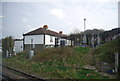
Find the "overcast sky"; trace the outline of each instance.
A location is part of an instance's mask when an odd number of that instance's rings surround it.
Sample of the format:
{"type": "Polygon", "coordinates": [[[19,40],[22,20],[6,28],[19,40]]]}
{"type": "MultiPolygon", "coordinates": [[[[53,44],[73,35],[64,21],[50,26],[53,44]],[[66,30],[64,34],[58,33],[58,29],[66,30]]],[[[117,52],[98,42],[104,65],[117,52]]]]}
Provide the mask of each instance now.
{"type": "MultiPolygon", "coordinates": [[[[76,0],[68,1],[64,0],[60,1],[59,0],[55,1],[54,0],[50,2],[46,1],[45,3],[44,1],[38,2],[21,2],[18,0],[20,2],[9,2],[9,0],[5,0],[4,2],[0,3],[0,5],[2,5],[2,13],[0,13],[0,17],[2,20],[2,21],[0,20],[0,23],[2,23],[2,37],[5,37],[10,35],[14,37],[15,38],[22,38],[22,34],[43,26],[45,24],[49,26],[49,29],[56,31],[56,32],[63,31],[64,34],[69,34],[75,30],[76,29],[80,30],[78,31],[83,31],[84,29],[84,18],[86,18],[86,30],[89,29],[95,29],[93,28],[100,29],[109,30],[118,27],[118,1],[120,0],[83,0],[76,0]]],[[[38,0],[34,0],[36,1],[38,0]]],[[[0,9],[1,11],[1,7],[0,9]]],[[[1,29],[0,31],[1,33],[1,29]]]]}

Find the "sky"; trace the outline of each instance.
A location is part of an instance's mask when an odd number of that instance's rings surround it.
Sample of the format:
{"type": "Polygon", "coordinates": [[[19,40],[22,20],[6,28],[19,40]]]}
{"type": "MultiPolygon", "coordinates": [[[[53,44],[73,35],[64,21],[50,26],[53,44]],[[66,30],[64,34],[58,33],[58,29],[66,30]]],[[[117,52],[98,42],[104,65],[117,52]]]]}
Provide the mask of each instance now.
{"type": "Polygon", "coordinates": [[[120,28],[120,2],[119,0],[118,7],[118,25],[120,28]]]}
{"type": "Polygon", "coordinates": [[[84,17],[86,20],[86,30],[91,29],[99,29],[110,30],[118,27],[118,1],[120,0],[70,0],[56,0],[48,1],[29,0],[29,2],[26,0],[16,0],[16,3],[15,0],[5,0],[0,3],[0,10],[2,13],[0,12],[0,24],[2,24],[2,26],[0,26],[0,33],[2,29],[2,35],[0,35],[0,38],[3,38],[7,36],[12,36],[19,39],[23,37],[22,36],[23,34],[38,28],[43,26],[44,25],[48,25],[48,27],[49,29],[57,32],[62,31],[63,31],[64,34],[69,34],[75,31],[84,31],[84,17]]]}

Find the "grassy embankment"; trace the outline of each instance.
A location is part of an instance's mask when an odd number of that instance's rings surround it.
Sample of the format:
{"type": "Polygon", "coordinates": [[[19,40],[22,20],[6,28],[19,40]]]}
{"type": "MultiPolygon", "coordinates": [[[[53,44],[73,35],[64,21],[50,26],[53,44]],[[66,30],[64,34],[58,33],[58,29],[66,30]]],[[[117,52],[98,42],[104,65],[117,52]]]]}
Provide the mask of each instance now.
{"type": "Polygon", "coordinates": [[[14,68],[21,69],[23,71],[34,74],[40,76],[49,78],[54,79],[61,79],[59,78],[65,79],[69,78],[70,79],[100,79],[109,78],[104,76],[103,76],[96,72],[92,70],[87,70],[82,67],[90,63],[90,56],[89,54],[90,48],[84,48],[80,47],[74,48],[66,47],[64,48],[52,48],[46,49],[42,51],[36,52],[34,57],[32,59],[28,59],[28,54],[27,52],[23,52],[18,54],[17,55],[10,58],[7,58],[3,59],[4,64],[5,64],[14,68]]]}
{"type": "Polygon", "coordinates": [[[120,50],[120,42],[119,44],[120,39],[119,37],[119,39],[113,40],[109,42],[107,42],[104,44],[96,48],[92,51],[92,54],[95,55],[96,61],[97,62],[103,62],[114,63],[115,61],[115,53],[119,52],[120,50]]]}
{"type": "MultiPolygon", "coordinates": [[[[115,53],[120,53],[120,38],[118,38],[118,39],[110,41],[111,42],[106,42],[106,43],[96,48],[91,52],[92,56],[92,57],[96,58],[94,59],[95,65],[96,63],[105,62],[109,64],[113,67],[116,65],[114,65],[115,63],[115,53]]],[[[120,78],[120,73],[119,71],[117,75],[113,75],[116,76],[118,78],[120,78]]],[[[119,67],[120,70],[120,63],[118,67],[119,67]]],[[[98,65],[97,67],[99,67],[98,65]]]]}

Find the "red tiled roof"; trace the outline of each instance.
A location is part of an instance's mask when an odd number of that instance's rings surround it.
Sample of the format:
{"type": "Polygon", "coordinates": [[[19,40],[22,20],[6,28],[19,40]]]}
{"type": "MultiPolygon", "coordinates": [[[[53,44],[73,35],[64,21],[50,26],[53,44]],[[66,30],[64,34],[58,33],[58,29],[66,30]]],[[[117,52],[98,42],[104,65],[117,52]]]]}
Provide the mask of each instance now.
{"type": "Polygon", "coordinates": [[[53,36],[66,38],[67,36],[63,34],[58,33],[54,31],[52,31],[48,29],[42,28],[38,28],[38,29],[31,31],[25,34],[23,34],[23,36],[30,35],[38,35],[43,34],[52,35],[53,36]]]}

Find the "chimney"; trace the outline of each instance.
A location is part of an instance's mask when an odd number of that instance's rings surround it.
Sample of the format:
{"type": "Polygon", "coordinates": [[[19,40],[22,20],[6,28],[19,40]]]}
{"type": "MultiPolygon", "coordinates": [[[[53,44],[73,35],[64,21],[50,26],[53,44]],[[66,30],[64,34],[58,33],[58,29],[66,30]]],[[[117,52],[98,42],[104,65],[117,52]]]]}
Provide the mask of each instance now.
{"type": "Polygon", "coordinates": [[[58,32],[61,34],[64,32],[60,31],[58,32]]]}
{"type": "Polygon", "coordinates": [[[42,27],[45,28],[47,30],[49,28],[47,27],[49,26],[45,25],[42,27]]]}

